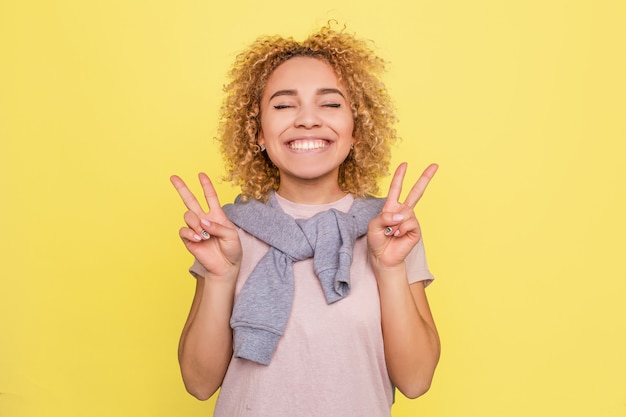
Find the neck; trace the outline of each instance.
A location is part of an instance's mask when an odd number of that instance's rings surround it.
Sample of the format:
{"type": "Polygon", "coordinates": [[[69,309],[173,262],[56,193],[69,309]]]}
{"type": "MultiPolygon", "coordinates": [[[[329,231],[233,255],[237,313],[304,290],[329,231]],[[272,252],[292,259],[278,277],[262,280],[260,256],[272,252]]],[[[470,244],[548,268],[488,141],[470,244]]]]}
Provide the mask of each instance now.
{"type": "Polygon", "coordinates": [[[301,204],[320,205],[334,202],[346,196],[347,193],[340,188],[336,181],[329,184],[325,184],[318,182],[297,182],[299,183],[288,182],[284,183],[281,181],[277,194],[290,201],[301,204]]]}

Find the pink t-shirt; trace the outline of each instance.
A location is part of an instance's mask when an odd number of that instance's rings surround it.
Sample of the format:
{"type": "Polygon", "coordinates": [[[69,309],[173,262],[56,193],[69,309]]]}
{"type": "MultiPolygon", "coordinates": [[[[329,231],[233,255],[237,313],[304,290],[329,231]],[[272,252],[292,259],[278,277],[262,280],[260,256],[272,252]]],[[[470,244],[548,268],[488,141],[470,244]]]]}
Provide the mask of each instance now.
{"type": "MultiPolygon", "coordinates": [[[[296,262],[294,266],[295,287],[293,307],[284,333],[268,366],[237,358],[232,359],[221,387],[215,410],[214,417],[354,417],[389,417],[394,396],[394,389],[389,378],[384,355],[379,298],[377,284],[368,259],[366,236],[355,241],[350,277],[351,287],[347,297],[331,305],[327,304],[319,282],[314,272],[312,259],[296,262]]],[[[269,249],[267,245],[244,231],[239,230],[244,255],[236,288],[237,294],[256,265],[269,249]]],[[[349,195],[333,203],[321,205],[304,205],[291,202],[276,195],[277,200],[284,211],[295,218],[309,218],[319,212],[333,208],[347,212],[354,199],[349,195]]],[[[406,259],[409,282],[425,281],[429,283],[434,279],[428,269],[421,240],[406,259]]],[[[196,276],[204,276],[205,269],[196,261],[189,271],[196,276]]]]}

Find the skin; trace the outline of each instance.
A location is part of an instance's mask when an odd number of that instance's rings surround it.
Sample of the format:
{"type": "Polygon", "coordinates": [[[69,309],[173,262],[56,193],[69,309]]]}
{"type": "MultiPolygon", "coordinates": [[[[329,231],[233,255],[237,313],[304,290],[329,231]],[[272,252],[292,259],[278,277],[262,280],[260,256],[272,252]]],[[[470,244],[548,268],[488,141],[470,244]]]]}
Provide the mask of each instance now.
{"type": "Polygon", "coordinates": [[[232,330],[229,323],[234,300],[236,279],[239,272],[242,254],[241,244],[236,229],[223,212],[215,190],[208,176],[201,172],[199,179],[210,211],[205,212],[183,181],[178,176],[172,176],[171,181],[181,197],[188,210],[183,216],[187,227],[180,228],[179,235],[188,250],[208,271],[206,275],[196,280],[196,289],[191,308],[180,338],[178,356],[183,380],[189,393],[202,400],[208,399],[221,385],[232,355],[232,330]],[[201,235],[203,230],[209,233],[211,237],[205,240],[201,235]]]}
{"type": "MultiPolygon", "coordinates": [[[[312,58],[293,58],[278,67],[268,81],[262,97],[259,143],[265,145],[269,156],[278,168],[281,176],[279,194],[294,202],[308,204],[320,204],[338,200],[346,194],[338,186],[339,166],[351,150],[353,122],[347,95],[328,63],[312,58]],[[293,145],[295,138],[301,145],[293,145]]],[[[401,203],[400,198],[407,166],[404,162],[396,170],[389,189],[387,201],[380,214],[369,222],[367,238],[371,263],[378,284],[381,304],[381,323],[387,366],[392,382],[406,397],[415,398],[428,391],[439,357],[440,349],[439,339],[422,282],[408,285],[405,258],[421,238],[421,231],[414,210],[438,168],[436,164],[429,165],[401,203]]],[[[180,229],[179,234],[187,249],[208,270],[207,275],[198,279],[194,299],[179,343],[179,362],[187,390],[199,399],[207,399],[220,387],[232,355],[232,332],[229,323],[242,255],[242,250],[236,229],[223,212],[215,190],[208,176],[202,172],[199,177],[209,210],[205,211],[180,177],[172,176],[171,181],[188,209],[184,216],[186,226],[180,229]],[[203,237],[202,231],[207,231],[211,238],[203,237]]]]}
{"type": "Polygon", "coordinates": [[[385,356],[390,377],[395,386],[407,397],[415,398],[423,394],[429,389],[440,354],[440,341],[428,303],[423,282],[419,282],[409,285],[406,269],[405,258],[421,238],[421,230],[414,212],[415,207],[438,168],[436,164],[429,165],[410,190],[404,202],[399,199],[407,167],[405,162],[397,168],[391,183],[386,203],[380,214],[371,221],[368,228],[367,238],[372,266],[378,285],[381,304],[381,320],[385,350],[385,356]],[[385,234],[386,227],[391,227],[391,233],[385,234]]]}
{"type": "Polygon", "coordinates": [[[279,66],[269,78],[261,98],[261,129],[258,139],[258,144],[266,146],[268,155],[280,172],[280,187],[277,192],[288,200],[308,204],[322,204],[338,200],[346,194],[338,185],[339,166],[348,156],[353,139],[354,123],[345,88],[338,81],[330,65],[324,61],[312,58],[298,57],[291,59],[279,66]],[[293,149],[297,147],[305,149],[293,149]]]}

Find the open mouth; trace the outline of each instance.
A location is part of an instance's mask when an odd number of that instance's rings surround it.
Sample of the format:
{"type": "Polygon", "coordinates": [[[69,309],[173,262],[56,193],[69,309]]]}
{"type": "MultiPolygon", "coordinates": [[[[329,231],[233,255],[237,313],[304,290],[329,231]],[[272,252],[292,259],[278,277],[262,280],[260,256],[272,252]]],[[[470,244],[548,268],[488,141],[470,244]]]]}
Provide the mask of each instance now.
{"type": "Polygon", "coordinates": [[[302,151],[313,150],[321,149],[329,146],[330,142],[326,140],[320,139],[297,139],[299,140],[294,140],[287,143],[287,146],[292,150],[302,151]]]}

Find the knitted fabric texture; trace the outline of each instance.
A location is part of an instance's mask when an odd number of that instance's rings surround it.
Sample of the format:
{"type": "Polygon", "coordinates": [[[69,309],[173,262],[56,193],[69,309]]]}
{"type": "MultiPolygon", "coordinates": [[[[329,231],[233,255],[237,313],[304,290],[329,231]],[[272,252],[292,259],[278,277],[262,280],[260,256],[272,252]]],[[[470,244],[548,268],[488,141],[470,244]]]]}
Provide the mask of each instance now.
{"type": "Polygon", "coordinates": [[[314,271],[319,279],[328,305],[347,296],[350,288],[350,267],[352,260],[352,251],[355,240],[367,233],[369,221],[382,211],[385,200],[371,197],[355,199],[349,211],[345,213],[335,209],[321,212],[308,219],[295,219],[282,211],[273,192],[266,205],[254,199],[243,203],[239,196],[233,204],[225,205],[223,209],[231,221],[245,231],[268,244],[270,248],[254,269],[236,299],[230,323],[233,330],[235,357],[247,359],[264,365],[268,365],[286,326],[291,310],[294,291],[293,262],[313,258],[314,271]]]}

